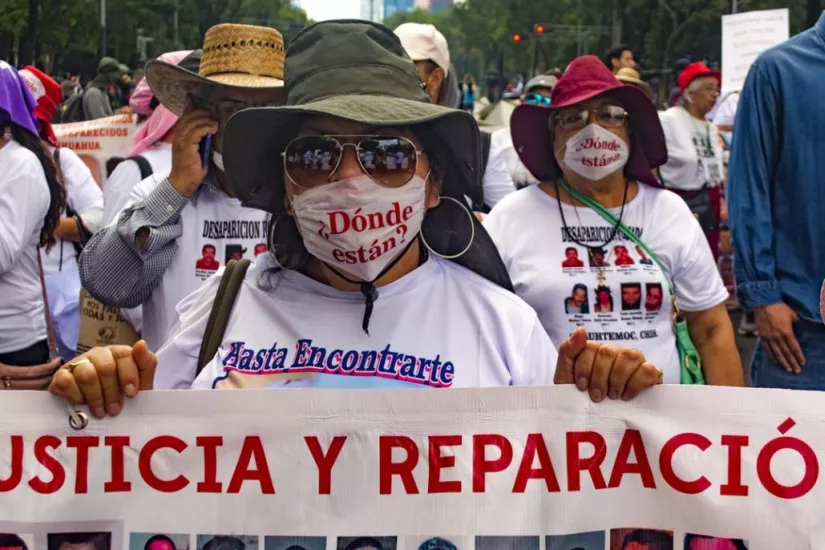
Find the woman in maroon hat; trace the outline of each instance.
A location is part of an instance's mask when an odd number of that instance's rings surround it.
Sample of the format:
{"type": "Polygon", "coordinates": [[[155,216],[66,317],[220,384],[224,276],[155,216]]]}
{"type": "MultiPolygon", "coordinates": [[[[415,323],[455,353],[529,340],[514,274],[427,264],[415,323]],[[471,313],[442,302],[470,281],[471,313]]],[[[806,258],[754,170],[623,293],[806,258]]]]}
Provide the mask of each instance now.
{"type": "Polygon", "coordinates": [[[553,343],[561,342],[577,327],[586,327],[590,339],[609,342],[622,347],[637,347],[664,371],[664,383],[680,383],[680,362],[673,325],[674,303],[680,308],[702,360],[707,382],[719,385],[744,385],[743,374],[731,324],[724,305],[728,296],[701,228],[683,200],[658,186],[652,171],[668,159],[662,129],[655,108],[640,89],[621,84],[595,56],[584,56],[574,60],[553,90],[551,107],[522,105],[514,112],[511,125],[514,143],[525,166],[543,183],[509,195],[490,214],[484,224],[499,248],[518,294],[535,308],[553,343]],[[671,288],[675,287],[673,301],[663,300],[658,310],[649,311],[618,302],[615,308],[594,308],[590,314],[565,312],[564,305],[571,283],[580,283],[591,289],[609,289],[614,296],[641,287],[641,303],[649,289],[671,288]],[[573,246],[587,260],[582,268],[563,265],[567,250],[573,246]],[[616,262],[615,246],[622,245],[634,261],[616,262]],[[653,260],[652,265],[640,262],[637,245],[653,260]]]}
{"type": "Polygon", "coordinates": [[[719,95],[721,74],[708,68],[703,62],[689,64],[678,76],[679,93],[675,105],[660,115],[667,146],[668,160],[658,170],[663,185],[683,197],[699,221],[708,240],[714,258],[718,258],[721,202],[721,187],[724,182],[723,151],[717,127],[705,117],[713,108],[719,95]]]}

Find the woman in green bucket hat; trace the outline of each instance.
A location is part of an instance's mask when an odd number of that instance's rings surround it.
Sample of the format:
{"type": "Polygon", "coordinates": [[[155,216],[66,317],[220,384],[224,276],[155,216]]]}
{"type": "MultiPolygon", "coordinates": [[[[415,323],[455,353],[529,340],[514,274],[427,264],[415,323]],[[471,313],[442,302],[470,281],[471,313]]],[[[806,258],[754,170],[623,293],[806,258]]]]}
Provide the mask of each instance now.
{"type": "Polygon", "coordinates": [[[480,200],[478,128],[469,113],[430,104],[415,67],[395,35],[383,26],[361,21],[333,21],[312,25],[295,37],[287,54],[285,70],[286,107],[246,109],[234,115],[226,128],[224,160],[229,180],[243,204],[273,213],[265,235],[271,252],[261,255],[245,274],[237,294],[218,288],[233,277],[217,275],[179,305],[179,324],[168,344],[156,356],[140,343],[132,349],[95,350],[75,361],[56,378],[52,390],[77,402],[93,400],[93,412],[113,403],[119,412],[123,395],[133,396],[136,388],[440,388],[575,383],[599,402],[613,389],[626,400],[657,383],[660,372],[636,350],[622,350],[587,341],[584,331],[576,331],[556,352],[533,310],[514,295],[494,245],[467,207],[468,200],[480,200]],[[215,339],[213,307],[229,317],[224,331],[219,331],[214,352],[201,342],[215,339]],[[94,385],[85,383],[92,368],[95,372],[94,385]],[[100,369],[100,365],[115,363],[118,369],[100,369]]]}

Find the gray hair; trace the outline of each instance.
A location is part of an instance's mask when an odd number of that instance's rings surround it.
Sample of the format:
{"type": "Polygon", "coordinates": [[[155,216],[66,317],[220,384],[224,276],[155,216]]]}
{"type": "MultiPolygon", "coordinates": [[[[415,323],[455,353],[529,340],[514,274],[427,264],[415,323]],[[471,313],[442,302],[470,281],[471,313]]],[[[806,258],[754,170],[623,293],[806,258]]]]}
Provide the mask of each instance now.
{"type": "Polygon", "coordinates": [[[678,106],[686,107],[690,102],[688,99],[688,95],[692,95],[701,89],[705,81],[709,79],[713,79],[713,77],[707,76],[695,78],[688,86],[680,96],[677,102],[678,106]]]}

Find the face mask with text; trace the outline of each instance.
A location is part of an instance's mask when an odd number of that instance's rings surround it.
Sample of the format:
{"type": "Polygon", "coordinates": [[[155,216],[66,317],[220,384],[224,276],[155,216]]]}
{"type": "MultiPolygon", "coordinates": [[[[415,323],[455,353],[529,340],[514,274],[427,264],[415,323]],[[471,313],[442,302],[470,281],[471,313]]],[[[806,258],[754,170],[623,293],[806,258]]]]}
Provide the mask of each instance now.
{"type": "Polygon", "coordinates": [[[331,266],[364,281],[373,282],[420,231],[424,216],[426,184],[423,178],[416,176],[400,188],[388,188],[375,183],[367,174],[308,189],[293,199],[294,215],[307,250],[318,259],[331,266]]]}
{"type": "Polygon", "coordinates": [[[626,142],[608,130],[597,124],[591,123],[573,136],[567,142],[564,157],[564,163],[568,168],[587,180],[598,181],[623,168],[627,163],[629,156],[629,149],[626,142]]]}

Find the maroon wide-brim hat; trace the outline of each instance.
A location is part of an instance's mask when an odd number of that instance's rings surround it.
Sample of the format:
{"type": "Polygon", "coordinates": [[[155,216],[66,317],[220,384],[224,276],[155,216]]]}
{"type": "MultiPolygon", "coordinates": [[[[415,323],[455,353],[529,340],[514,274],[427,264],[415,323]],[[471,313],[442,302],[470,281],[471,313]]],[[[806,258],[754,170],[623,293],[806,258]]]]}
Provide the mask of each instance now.
{"type": "Polygon", "coordinates": [[[629,160],[625,167],[625,175],[630,179],[653,185],[661,185],[651,171],[667,162],[667,150],[663,131],[656,108],[643,92],[634,86],[620,83],[597,56],[586,55],[575,59],[569,66],[553,90],[549,107],[524,104],[514,110],[511,120],[511,132],[515,148],[521,160],[534,177],[543,182],[555,181],[563,174],[555,158],[553,140],[549,127],[550,118],[558,110],[573,106],[598,96],[607,96],[619,102],[629,115],[631,140],[629,160]]]}

